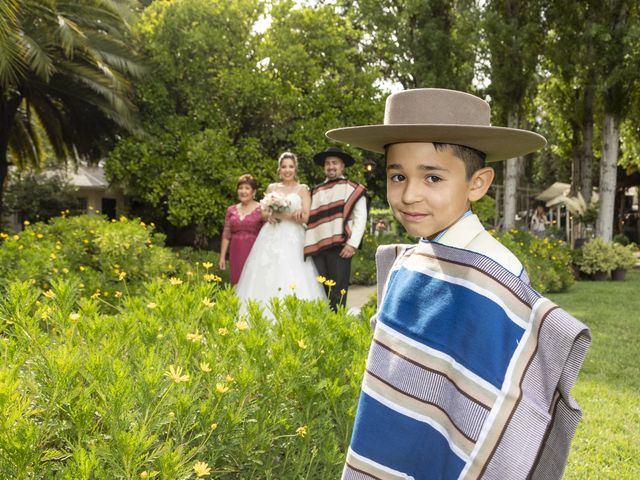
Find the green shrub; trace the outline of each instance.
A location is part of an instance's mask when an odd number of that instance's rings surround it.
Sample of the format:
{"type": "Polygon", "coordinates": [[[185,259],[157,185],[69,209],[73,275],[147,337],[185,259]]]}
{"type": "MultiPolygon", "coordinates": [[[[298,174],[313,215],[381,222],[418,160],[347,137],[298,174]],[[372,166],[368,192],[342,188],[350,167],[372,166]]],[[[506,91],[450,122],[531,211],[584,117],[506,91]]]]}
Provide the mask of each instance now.
{"type": "Polygon", "coordinates": [[[626,235],[622,234],[616,234],[615,236],[614,234],[612,241],[621,245],[625,246],[630,244],[630,240],[626,235]]]}
{"type": "Polygon", "coordinates": [[[61,214],[61,212],[80,213],[80,202],[76,196],[77,188],[73,186],[62,172],[58,172],[50,176],[33,172],[20,173],[15,171],[11,176],[6,193],[3,200],[8,212],[16,213],[21,224],[25,220],[29,222],[46,221],[61,214]]]}
{"type": "Polygon", "coordinates": [[[634,244],[623,245],[618,243],[612,243],[612,257],[613,265],[612,270],[620,269],[625,270],[631,269],[636,265],[637,261],[634,253],[637,249],[636,245],[634,244]]]}
{"type": "Polygon", "coordinates": [[[546,238],[539,238],[526,231],[514,229],[500,234],[492,232],[500,242],[508,248],[522,263],[529,277],[532,287],[541,293],[557,292],[564,291],[575,282],[571,266],[572,260],[571,248],[563,241],[546,238]]]}
{"type": "Polygon", "coordinates": [[[363,238],[361,246],[352,260],[351,271],[351,284],[366,285],[376,285],[376,270],[375,257],[376,251],[379,245],[398,243],[410,243],[412,239],[391,234],[385,234],[376,236],[365,234],[363,238]]]}
{"type": "Polygon", "coordinates": [[[614,259],[613,261],[614,254],[612,244],[605,241],[600,237],[596,237],[577,250],[575,257],[575,262],[580,271],[590,275],[599,272],[609,272],[615,268],[614,259]]]}
{"type": "Polygon", "coordinates": [[[0,303],[0,478],[134,479],[154,474],[163,479],[192,479],[196,462],[207,463],[215,479],[258,478],[339,478],[349,439],[370,337],[369,323],[361,317],[331,312],[325,302],[298,301],[293,295],[272,304],[278,322],[271,324],[254,305],[246,316],[239,316],[239,301],[229,286],[192,276],[178,279],[158,279],[142,284],[138,295],[108,300],[115,303],[107,308],[106,299],[87,297],[73,280],[55,280],[46,296],[28,282],[8,283],[0,303]]]}
{"type": "Polygon", "coordinates": [[[184,274],[188,271],[201,266],[204,264],[212,264],[211,271],[220,277],[223,282],[229,283],[230,277],[230,269],[228,265],[226,270],[221,270],[218,268],[219,256],[219,252],[211,250],[200,249],[188,247],[178,247],[173,249],[173,250],[178,258],[184,262],[181,265],[181,270],[179,273],[184,274]]]}
{"type": "Polygon", "coordinates": [[[141,282],[159,276],[173,274],[181,262],[169,249],[164,247],[164,236],[154,231],[152,226],[148,226],[137,220],[129,220],[123,217],[118,221],[109,221],[103,216],[83,216],[53,218],[48,224],[38,223],[26,226],[25,231],[18,235],[0,234],[4,240],[0,246],[0,283],[16,280],[28,281],[45,289],[57,278],[75,279],[83,291],[108,295],[127,289],[136,289],[141,282]]]}

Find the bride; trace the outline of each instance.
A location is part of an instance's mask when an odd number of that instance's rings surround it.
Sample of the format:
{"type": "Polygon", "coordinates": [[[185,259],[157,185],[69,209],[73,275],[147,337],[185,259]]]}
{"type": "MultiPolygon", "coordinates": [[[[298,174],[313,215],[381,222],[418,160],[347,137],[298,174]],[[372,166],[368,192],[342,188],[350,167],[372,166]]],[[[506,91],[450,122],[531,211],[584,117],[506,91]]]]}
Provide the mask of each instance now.
{"type": "Polygon", "coordinates": [[[262,214],[267,223],[262,227],[247,259],[235,291],[245,305],[247,299],[260,301],[267,306],[270,298],[294,294],[301,299],[309,299],[326,298],[323,287],[316,279],[318,275],[312,260],[305,261],[303,253],[305,230],[303,224],[307,222],[311,200],[308,187],[297,180],[298,159],[293,153],[285,152],[278,159],[278,171],[281,182],[272,184],[267,188],[266,193],[276,192],[282,194],[288,201],[290,205],[287,212],[275,212],[270,208],[263,208],[262,214]]]}

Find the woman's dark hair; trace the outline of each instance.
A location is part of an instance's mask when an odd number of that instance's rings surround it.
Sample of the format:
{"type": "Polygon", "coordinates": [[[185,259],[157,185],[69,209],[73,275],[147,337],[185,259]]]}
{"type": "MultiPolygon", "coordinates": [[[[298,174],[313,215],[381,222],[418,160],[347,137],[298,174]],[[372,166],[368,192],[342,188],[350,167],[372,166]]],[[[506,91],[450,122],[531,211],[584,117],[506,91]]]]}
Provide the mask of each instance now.
{"type": "Polygon", "coordinates": [[[257,182],[254,177],[250,174],[242,174],[238,179],[236,189],[238,189],[241,185],[246,184],[250,186],[253,190],[257,190],[258,186],[257,182]]]}

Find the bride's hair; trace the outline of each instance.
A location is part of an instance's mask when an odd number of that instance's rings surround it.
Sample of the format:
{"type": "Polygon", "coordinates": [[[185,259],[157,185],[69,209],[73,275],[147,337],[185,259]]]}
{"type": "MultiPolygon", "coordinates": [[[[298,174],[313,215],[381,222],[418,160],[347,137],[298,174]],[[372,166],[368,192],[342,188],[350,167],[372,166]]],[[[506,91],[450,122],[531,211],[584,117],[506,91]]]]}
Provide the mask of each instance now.
{"type": "Polygon", "coordinates": [[[283,160],[287,159],[291,159],[294,165],[296,172],[295,179],[297,180],[298,165],[298,161],[297,156],[293,153],[288,151],[281,154],[278,159],[278,175],[280,172],[281,165],[283,160]]]}

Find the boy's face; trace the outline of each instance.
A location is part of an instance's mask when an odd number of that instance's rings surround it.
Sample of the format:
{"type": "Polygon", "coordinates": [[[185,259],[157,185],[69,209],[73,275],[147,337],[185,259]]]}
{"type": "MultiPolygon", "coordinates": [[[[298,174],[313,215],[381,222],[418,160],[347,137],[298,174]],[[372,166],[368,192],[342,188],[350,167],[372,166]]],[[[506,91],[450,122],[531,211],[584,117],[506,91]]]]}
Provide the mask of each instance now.
{"type": "Polygon", "coordinates": [[[493,178],[493,169],[484,168],[475,172],[471,179],[467,180],[464,162],[453,154],[450,150],[436,151],[432,143],[416,143],[394,143],[388,147],[386,159],[387,167],[387,198],[394,215],[411,235],[432,239],[440,232],[455,223],[470,207],[470,201],[475,201],[482,197],[488,188],[493,178]]]}

